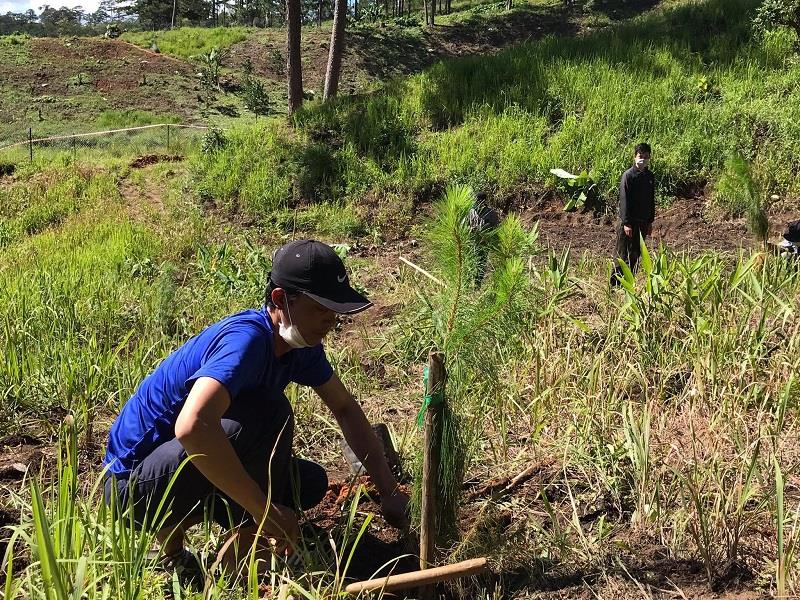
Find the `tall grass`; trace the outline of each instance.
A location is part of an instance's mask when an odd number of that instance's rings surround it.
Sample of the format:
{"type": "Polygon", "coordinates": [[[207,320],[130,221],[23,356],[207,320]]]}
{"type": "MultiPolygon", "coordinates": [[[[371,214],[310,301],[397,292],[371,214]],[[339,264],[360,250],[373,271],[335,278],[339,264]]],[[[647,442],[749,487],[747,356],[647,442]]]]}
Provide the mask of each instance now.
{"type": "MultiPolygon", "coordinates": [[[[548,515],[546,528],[535,515],[519,517],[540,533],[539,543],[527,548],[536,556],[605,569],[621,540],[646,540],[677,559],[698,561],[711,588],[717,589],[742,571],[761,574],[772,582],[776,572],[781,590],[797,587],[797,573],[784,537],[757,552],[764,527],[790,527],[785,515],[797,509],[796,499],[775,513],[776,468],[795,470],[791,438],[797,434],[797,420],[786,421],[786,407],[799,401],[793,373],[799,367],[796,333],[800,327],[793,298],[800,287],[800,274],[789,264],[757,254],[730,259],[711,254],[694,257],[673,254],[664,249],[644,249],[639,284],[627,278],[620,303],[603,301],[596,262],[560,277],[550,276],[541,261],[534,261],[529,301],[510,315],[519,328],[515,334],[493,342],[493,330],[507,331],[502,314],[460,346],[479,353],[481,372],[502,374],[491,393],[474,377],[462,399],[462,410],[475,418],[474,426],[485,444],[466,471],[479,479],[496,477],[495,466],[517,455],[516,470],[550,456],[557,464],[534,509],[548,515]],[[575,318],[570,307],[578,298],[593,299],[598,318],[575,318]],[[543,310],[553,280],[570,290],[555,301],[555,310],[543,310]],[[584,522],[585,504],[601,507],[602,518],[584,522]],[[779,556],[779,571],[774,571],[773,556],[779,556]]],[[[484,531],[487,546],[475,545],[477,525],[472,525],[470,551],[497,553],[510,565],[523,566],[509,557],[513,552],[484,531]]],[[[430,330],[421,327],[412,334],[426,340],[430,330]]],[[[426,306],[421,300],[410,314],[417,316],[426,306]]],[[[448,310],[440,310],[438,318],[446,322],[448,310]]]]}
{"type": "Polygon", "coordinates": [[[154,40],[160,52],[179,57],[187,60],[195,55],[209,52],[213,48],[225,48],[246,39],[249,29],[244,27],[225,27],[215,28],[193,27],[182,27],[166,31],[152,32],[125,32],[121,39],[149,49],[154,40]]]}

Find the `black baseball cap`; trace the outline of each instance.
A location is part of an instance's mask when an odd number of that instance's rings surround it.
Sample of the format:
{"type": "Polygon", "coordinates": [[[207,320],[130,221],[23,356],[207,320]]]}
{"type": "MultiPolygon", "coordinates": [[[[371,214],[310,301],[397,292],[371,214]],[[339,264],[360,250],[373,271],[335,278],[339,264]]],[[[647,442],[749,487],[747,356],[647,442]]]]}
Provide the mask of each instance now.
{"type": "Polygon", "coordinates": [[[274,254],[269,280],[277,286],[291,291],[300,292],[316,301],[328,309],[341,314],[353,314],[371,307],[372,303],[365,297],[350,286],[349,279],[344,264],[333,248],[324,243],[314,240],[296,240],[281,247],[274,254]]]}

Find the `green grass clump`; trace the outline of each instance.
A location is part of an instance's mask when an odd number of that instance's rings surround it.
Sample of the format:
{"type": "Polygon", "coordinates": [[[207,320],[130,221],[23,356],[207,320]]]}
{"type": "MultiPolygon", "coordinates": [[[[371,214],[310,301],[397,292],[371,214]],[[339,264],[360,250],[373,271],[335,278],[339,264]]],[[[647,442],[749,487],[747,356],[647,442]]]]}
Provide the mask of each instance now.
{"type": "Polygon", "coordinates": [[[86,406],[101,405],[131,390],[147,368],[145,357],[161,337],[143,322],[150,309],[142,299],[151,285],[145,276],[131,277],[133,267],[156,253],[159,242],[138,226],[111,218],[100,224],[78,220],[61,229],[43,233],[7,248],[0,264],[0,306],[5,317],[0,335],[0,346],[6,358],[0,376],[5,381],[1,401],[10,409],[0,423],[0,430],[36,411],[59,405],[71,411],[86,406]],[[132,327],[138,330],[137,339],[129,345],[132,327]]]}
{"type": "Polygon", "coordinates": [[[200,196],[220,199],[251,214],[268,216],[297,202],[315,200],[320,197],[329,198],[336,195],[333,187],[337,182],[337,162],[326,144],[310,142],[295,138],[288,128],[274,120],[251,128],[239,128],[225,134],[224,138],[196,156],[192,162],[196,175],[196,186],[200,196]]]}
{"type": "Polygon", "coordinates": [[[167,31],[153,32],[128,32],[122,35],[122,39],[149,49],[154,39],[160,52],[185,59],[189,59],[195,55],[209,52],[213,48],[226,48],[246,39],[250,30],[244,27],[222,27],[214,28],[192,27],[183,27],[167,31]]]}
{"type": "Polygon", "coordinates": [[[451,129],[423,139],[415,166],[415,174],[421,181],[441,179],[452,182],[469,184],[477,189],[494,188],[501,193],[514,185],[530,180],[542,180],[545,176],[544,166],[539,160],[544,150],[544,140],[548,130],[548,123],[545,118],[512,106],[498,114],[488,110],[484,115],[476,115],[461,127],[451,129]]]}
{"type": "Polygon", "coordinates": [[[27,236],[31,236],[50,228],[56,227],[71,215],[83,208],[117,196],[116,184],[113,178],[107,175],[94,176],[89,172],[76,170],[69,160],[62,160],[61,164],[51,167],[47,171],[31,175],[15,185],[0,187],[0,248],[27,236]]]}
{"type": "Polygon", "coordinates": [[[25,45],[32,37],[28,34],[12,34],[8,35],[4,35],[0,36],[0,46],[18,46],[25,45]]]}
{"type": "Polygon", "coordinates": [[[785,66],[794,54],[795,55],[798,43],[798,34],[792,29],[785,27],[765,31],[762,35],[762,45],[765,53],[771,65],[778,66],[785,66]]]}

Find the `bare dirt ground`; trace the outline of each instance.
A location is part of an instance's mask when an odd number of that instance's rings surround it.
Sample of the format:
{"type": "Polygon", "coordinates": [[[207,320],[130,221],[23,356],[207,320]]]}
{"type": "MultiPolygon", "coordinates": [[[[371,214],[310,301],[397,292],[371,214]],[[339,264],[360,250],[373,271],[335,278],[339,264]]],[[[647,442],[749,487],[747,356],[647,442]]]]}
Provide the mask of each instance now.
{"type": "MultiPolygon", "coordinates": [[[[748,232],[745,218],[726,218],[713,210],[705,193],[701,191],[698,195],[686,198],[677,198],[667,207],[657,207],[653,231],[648,243],[654,246],[661,244],[674,251],[700,252],[706,250],[734,252],[742,248],[754,248],[756,244],[748,232]]],[[[577,255],[587,252],[601,256],[612,257],[615,250],[617,220],[614,214],[596,214],[590,210],[569,212],[563,210],[564,201],[553,193],[545,193],[515,201],[509,210],[518,212],[526,224],[539,223],[540,238],[546,246],[559,250],[569,246],[577,255]]],[[[788,221],[800,218],[800,203],[785,202],[768,212],[771,238],[779,237],[788,221]]]]}
{"type": "Polygon", "coordinates": [[[5,56],[0,63],[0,77],[9,96],[0,110],[0,116],[6,122],[45,131],[70,120],[83,129],[105,110],[139,110],[176,115],[191,120],[198,116],[197,95],[200,89],[194,67],[187,62],[147,51],[120,40],[108,40],[101,38],[33,38],[25,54],[5,56]]]}

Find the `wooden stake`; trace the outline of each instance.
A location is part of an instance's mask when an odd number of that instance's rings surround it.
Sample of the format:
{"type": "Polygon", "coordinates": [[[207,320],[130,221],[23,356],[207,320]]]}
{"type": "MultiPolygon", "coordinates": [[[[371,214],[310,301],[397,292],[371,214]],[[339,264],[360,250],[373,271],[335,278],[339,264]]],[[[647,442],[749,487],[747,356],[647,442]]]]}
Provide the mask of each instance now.
{"type": "Polygon", "coordinates": [[[389,592],[402,590],[421,585],[430,585],[435,583],[478,574],[486,570],[487,566],[487,558],[478,558],[440,567],[383,577],[349,584],[344,591],[349,594],[355,594],[372,591],[389,592]]]}
{"type": "MultiPolygon", "coordinates": [[[[421,508],[420,561],[420,569],[427,569],[436,562],[437,515],[439,494],[438,480],[441,458],[442,416],[443,402],[429,405],[425,413],[423,474],[421,508]]],[[[426,396],[433,396],[444,393],[444,386],[446,379],[446,373],[443,354],[433,352],[429,355],[428,382],[426,396]]],[[[433,586],[420,588],[421,598],[433,598],[436,590],[433,586]]]]}

